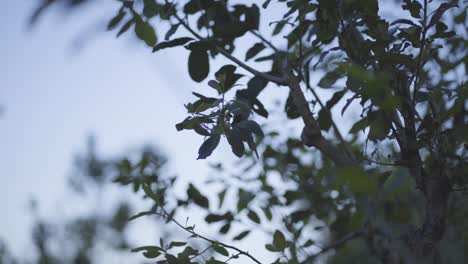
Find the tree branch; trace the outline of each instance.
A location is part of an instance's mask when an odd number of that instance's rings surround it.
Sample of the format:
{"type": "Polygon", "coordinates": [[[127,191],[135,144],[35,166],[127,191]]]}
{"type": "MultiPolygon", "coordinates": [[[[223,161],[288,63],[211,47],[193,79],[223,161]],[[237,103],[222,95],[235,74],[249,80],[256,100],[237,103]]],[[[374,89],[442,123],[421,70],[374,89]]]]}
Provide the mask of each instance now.
{"type": "Polygon", "coordinates": [[[343,152],[338,148],[323,138],[319,124],[317,120],[313,116],[308,103],[302,91],[298,81],[292,70],[289,70],[287,81],[289,87],[293,98],[293,101],[297,108],[305,125],[302,135],[302,139],[305,145],[315,147],[321,151],[325,155],[332,160],[338,165],[341,166],[354,165],[354,161],[347,155],[343,155],[343,152]]]}
{"type": "Polygon", "coordinates": [[[259,33],[253,30],[249,30],[250,33],[254,35],[260,39],[272,49],[276,52],[278,52],[278,50],[271,42],[267,40],[259,33]]]}

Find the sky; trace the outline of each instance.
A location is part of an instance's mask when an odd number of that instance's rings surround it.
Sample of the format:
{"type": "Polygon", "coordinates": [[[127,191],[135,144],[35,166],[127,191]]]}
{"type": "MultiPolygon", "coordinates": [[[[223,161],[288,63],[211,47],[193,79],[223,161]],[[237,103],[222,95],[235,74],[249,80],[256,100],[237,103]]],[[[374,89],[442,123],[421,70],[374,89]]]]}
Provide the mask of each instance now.
{"type": "MultiPolygon", "coordinates": [[[[0,197],[0,238],[7,240],[9,248],[16,254],[25,251],[28,245],[32,218],[28,208],[30,200],[36,198],[44,215],[52,215],[63,211],[69,197],[66,187],[74,156],[83,151],[87,137],[93,133],[96,137],[99,152],[106,155],[122,154],[126,149],[145,144],[157,145],[169,158],[171,169],[191,181],[200,182],[208,173],[208,161],[196,161],[197,149],[204,139],[189,132],[176,132],[175,124],[187,117],[183,104],[193,99],[191,91],[204,88],[190,80],[186,68],[186,55],[182,49],[152,55],[148,47],[129,36],[115,40],[115,32],[109,33],[93,30],[98,25],[105,25],[103,18],[110,18],[109,9],[94,8],[81,11],[72,16],[65,16],[56,12],[45,15],[38,25],[30,29],[27,22],[35,1],[17,1],[7,0],[0,10],[0,88],[0,166],[1,170],[0,197]]],[[[233,155],[229,153],[227,146],[222,146],[215,152],[217,159],[233,160],[233,155]]],[[[251,248],[260,247],[261,243],[257,243],[251,248]]]]}

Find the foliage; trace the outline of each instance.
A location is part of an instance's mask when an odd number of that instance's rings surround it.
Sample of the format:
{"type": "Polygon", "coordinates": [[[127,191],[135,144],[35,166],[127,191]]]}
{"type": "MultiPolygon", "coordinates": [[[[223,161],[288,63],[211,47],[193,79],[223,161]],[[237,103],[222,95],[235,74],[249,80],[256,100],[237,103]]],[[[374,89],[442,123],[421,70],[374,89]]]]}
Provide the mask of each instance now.
{"type": "MultiPolygon", "coordinates": [[[[232,226],[247,222],[255,226],[278,226],[266,232],[273,238],[264,248],[279,255],[275,263],[309,263],[324,261],[331,263],[464,263],[466,259],[468,230],[463,223],[466,215],[464,191],[467,185],[467,71],[467,1],[428,1],[404,0],[392,7],[402,9],[385,18],[380,9],[383,1],[288,0],[264,1],[261,6],[210,0],[170,1],[121,1],[121,6],[107,26],[119,36],[133,27],[137,37],[157,52],[182,46],[188,51],[188,72],[192,80],[215,90],[216,98],[193,92],[196,101],[185,104],[189,116],[175,126],[177,130],[193,130],[205,139],[198,151],[198,159],[209,158],[225,137],[235,155],[242,158],[237,165],[240,177],[224,175],[211,183],[222,187],[218,195],[218,207],[195,184],[189,184],[185,198],[168,195],[172,183],[156,179],[148,180],[144,175],[145,163],[122,162],[117,182],[133,185],[136,191],[141,189],[155,204],[151,210],[135,215],[132,219],[152,214],[158,215],[184,230],[193,238],[203,241],[217,253],[205,263],[225,263],[240,257],[245,261],[260,263],[254,253],[199,234],[193,225],[176,220],[178,209],[194,205],[206,211],[207,224],[221,224],[220,234],[238,241],[250,236],[258,228],[249,228],[235,234],[229,232],[232,226]],[[289,96],[283,99],[285,116],[290,119],[299,119],[304,128],[300,138],[270,124],[271,115],[259,98],[260,93],[268,93],[275,85],[289,90],[289,96]],[[268,14],[272,5],[283,5],[283,15],[280,21],[268,21],[272,27],[271,38],[284,39],[283,48],[275,47],[261,31],[259,14],[268,14]],[[271,68],[263,73],[239,59],[237,45],[248,33],[259,39],[245,52],[245,61],[257,63],[269,62],[271,68]],[[231,60],[211,76],[211,62],[221,56],[231,60]],[[343,136],[339,119],[352,122],[350,131],[343,136]],[[224,202],[229,195],[237,202],[235,208],[230,208],[224,202]],[[164,41],[157,37],[155,31],[165,28],[164,41]],[[320,97],[325,90],[332,95],[325,103],[320,97]],[[265,50],[271,52],[266,56],[258,57],[265,50]],[[262,130],[258,120],[267,123],[262,130]],[[275,174],[282,184],[274,183],[275,174]]],[[[181,242],[162,241],[158,244],[133,249],[162,263],[196,263],[205,252],[181,242]]],[[[223,174],[223,165],[213,167],[223,174]]]]}

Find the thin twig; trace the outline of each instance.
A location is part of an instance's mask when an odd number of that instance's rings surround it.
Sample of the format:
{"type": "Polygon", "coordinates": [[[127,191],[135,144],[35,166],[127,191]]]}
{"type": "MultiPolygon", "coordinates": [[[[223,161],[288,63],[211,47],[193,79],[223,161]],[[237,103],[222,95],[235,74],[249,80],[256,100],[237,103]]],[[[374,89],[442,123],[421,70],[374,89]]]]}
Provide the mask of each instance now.
{"type": "Polygon", "coordinates": [[[223,243],[215,240],[210,239],[193,231],[193,229],[190,229],[184,226],[175,219],[166,211],[162,205],[158,204],[161,210],[165,216],[167,218],[181,228],[195,237],[201,238],[202,239],[212,244],[217,244],[223,246],[223,247],[231,249],[238,252],[238,254],[243,255],[249,258],[258,264],[263,264],[253,256],[247,252],[240,249],[236,247],[229,245],[223,243]]]}
{"type": "Polygon", "coordinates": [[[272,49],[276,52],[279,50],[271,43],[271,42],[267,40],[259,33],[253,30],[249,30],[250,33],[254,35],[260,39],[272,49]]]}

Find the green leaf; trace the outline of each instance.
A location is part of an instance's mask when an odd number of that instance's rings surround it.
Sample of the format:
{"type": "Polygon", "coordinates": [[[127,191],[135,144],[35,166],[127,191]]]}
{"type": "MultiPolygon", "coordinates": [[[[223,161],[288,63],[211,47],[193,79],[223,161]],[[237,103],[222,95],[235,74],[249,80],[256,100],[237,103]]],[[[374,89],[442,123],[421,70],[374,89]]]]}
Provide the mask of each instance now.
{"type": "Polygon", "coordinates": [[[455,3],[442,3],[436,10],[429,23],[427,27],[429,28],[433,26],[437,23],[439,22],[442,17],[442,16],[448,9],[459,6],[455,3]]]}
{"type": "Polygon", "coordinates": [[[139,16],[136,17],[135,32],[137,36],[137,37],[144,41],[147,45],[151,47],[155,46],[157,39],[155,32],[152,26],[147,22],[143,21],[143,19],[139,16]]]}
{"type": "Polygon", "coordinates": [[[224,202],[226,193],[227,192],[227,188],[225,188],[225,189],[218,193],[218,196],[219,204],[218,208],[221,208],[224,202]]]}
{"type": "Polygon", "coordinates": [[[155,52],[159,50],[172,47],[179,46],[183,45],[192,40],[193,40],[193,38],[187,37],[183,37],[181,38],[177,38],[170,41],[168,41],[162,42],[153,47],[153,52],[155,52]]]}
{"type": "Polygon", "coordinates": [[[224,92],[226,92],[235,85],[235,84],[243,75],[235,73],[235,71],[237,67],[233,65],[229,64],[222,66],[215,74],[216,78],[222,85],[224,89],[223,93],[224,92]]]}
{"type": "Polygon", "coordinates": [[[121,10],[116,16],[111,19],[107,26],[107,29],[110,30],[114,29],[122,20],[125,16],[126,14],[125,12],[121,10]]]}
{"type": "Polygon", "coordinates": [[[287,245],[286,240],[284,235],[281,231],[277,230],[276,230],[273,237],[273,245],[279,250],[283,250],[285,249],[287,245]]]}
{"type": "Polygon", "coordinates": [[[273,217],[272,213],[269,207],[262,207],[262,210],[266,218],[271,221],[273,217]]]}
{"type": "Polygon", "coordinates": [[[328,110],[324,108],[322,109],[321,109],[318,115],[318,121],[321,129],[327,131],[329,130],[332,124],[332,118],[328,110]]]}
{"type": "Polygon", "coordinates": [[[149,18],[153,17],[159,13],[161,9],[161,5],[157,4],[155,1],[151,0],[145,0],[144,2],[143,15],[148,18],[149,18]]]}
{"type": "Polygon", "coordinates": [[[127,31],[128,31],[129,28],[135,23],[135,19],[131,18],[133,19],[131,19],[124,24],[117,34],[116,37],[118,37],[127,31]]]}
{"type": "Polygon", "coordinates": [[[337,169],[337,174],[338,182],[344,185],[348,185],[351,191],[355,193],[371,193],[375,191],[377,186],[376,180],[367,175],[364,170],[358,167],[345,167],[337,169]]]}
{"type": "Polygon", "coordinates": [[[384,111],[379,110],[379,111],[369,113],[368,115],[370,122],[370,128],[368,138],[373,141],[376,141],[385,139],[391,129],[391,122],[388,122],[384,111]]]}
{"type": "Polygon", "coordinates": [[[246,191],[242,189],[239,189],[238,193],[238,197],[237,210],[239,212],[246,208],[251,201],[255,198],[255,195],[253,193],[246,191]]]}
{"type": "Polygon", "coordinates": [[[260,224],[260,219],[258,215],[255,211],[251,210],[249,210],[247,215],[249,219],[258,224],[260,224]]]}
{"type": "Polygon", "coordinates": [[[241,137],[241,132],[239,128],[237,127],[233,127],[233,129],[232,129],[226,133],[227,140],[231,147],[232,151],[237,157],[241,157],[243,156],[245,151],[244,144],[241,137]]]}
{"type": "Polygon", "coordinates": [[[357,122],[353,125],[350,131],[350,133],[357,133],[363,130],[367,127],[369,126],[369,120],[367,116],[357,122]]]}
{"type": "Polygon", "coordinates": [[[147,258],[157,258],[160,254],[161,248],[156,246],[145,246],[141,247],[135,248],[130,251],[135,252],[145,251],[143,253],[143,255],[147,258]]]}
{"type": "Polygon", "coordinates": [[[249,230],[245,230],[247,231],[244,231],[240,233],[232,239],[235,240],[241,240],[245,238],[251,231],[249,230]]]}
{"type": "Polygon", "coordinates": [[[179,22],[178,24],[172,25],[170,29],[166,32],[165,39],[166,41],[169,40],[172,35],[176,33],[177,30],[181,24],[179,22]]]}
{"type": "Polygon", "coordinates": [[[264,134],[261,127],[255,122],[251,120],[243,120],[236,124],[237,127],[246,129],[250,132],[255,134],[258,136],[263,137],[264,135],[264,134]]]}
{"type": "Polygon", "coordinates": [[[264,49],[267,47],[262,43],[260,42],[255,44],[247,51],[245,59],[247,61],[252,58],[254,57],[264,49]]]}
{"type": "Polygon", "coordinates": [[[275,245],[270,244],[266,244],[265,247],[266,249],[272,252],[280,252],[284,250],[280,249],[279,249],[274,246],[275,245]]]}
{"type": "Polygon", "coordinates": [[[188,63],[189,74],[193,81],[200,82],[202,81],[208,76],[209,72],[209,60],[208,53],[204,50],[198,49],[194,49],[196,50],[192,50],[189,56],[188,63]]]}
{"type": "Polygon", "coordinates": [[[338,68],[336,69],[326,73],[319,82],[318,85],[319,86],[323,88],[330,88],[335,84],[337,80],[343,77],[343,75],[342,71],[338,68]]]}
{"type": "Polygon", "coordinates": [[[230,230],[231,226],[229,222],[227,223],[220,228],[219,233],[224,234],[225,234],[230,230]]]}
{"type": "Polygon", "coordinates": [[[218,253],[225,256],[229,256],[229,252],[222,246],[221,246],[218,244],[213,244],[213,249],[218,253]]]}
{"type": "Polygon", "coordinates": [[[215,222],[224,221],[226,220],[229,221],[233,220],[233,215],[229,212],[226,213],[222,215],[214,214],[210,214],[206,216],[205,220],[207,223],[211,223],[215,222]]]}
{"type": "Polygon", "coordinates": [[[271,1],[272,0],[268,0],[264,1],[264,3],[262,5],[263,8],[266,9],[270,3],[271,1]]]}
{"type": "Polygon", "coordinates": [[[148,215],[152,215],[156,213],[153,211],[144,211],[132,216],[127,220],[130,221],[131,221],[140,217],[148,215]]]}
{"type": "Polygon", "coordinates": [[[200,192],[193,184],[189,184],[189,186],[187,190],[187,194],[190,199],[193,200],[194,203],[203,208],[208,208],[209,206],[209,200],[202,194],[200,192]]]}
{"type": "Polygon", "coordinates": [[[142,188],[147,196],[154,200],[155,202],[160,203],[161,201],[161,196],[153,192],[151,188],[148,184],[144,184],[143,183],[142,188]]]}
{"type": "Polygon", "coordinates": [[[216,134],[211,136],[205,141],[204,142],[199,149],[198,153],[199,155],[197,159],[205,159],[212,154],[212,153],[216,148],[218,145],[220,141],[221,136],[218,134],[216,134]]]}
{"type": "Polygon", "coordinates": [[[223,86],[218,81],[214,80],[210,80],[208,83],[209,86],[213,88],[220,94],[222,94],[224,91],[223,86]]]}
{"type": "Polygon", "coordinates": [[[170,249],[174,247],[179,247],[184,246],[188,243],[184,242],[182,242],[174,241],[170,243],[168,248],[170,249]]]}

